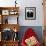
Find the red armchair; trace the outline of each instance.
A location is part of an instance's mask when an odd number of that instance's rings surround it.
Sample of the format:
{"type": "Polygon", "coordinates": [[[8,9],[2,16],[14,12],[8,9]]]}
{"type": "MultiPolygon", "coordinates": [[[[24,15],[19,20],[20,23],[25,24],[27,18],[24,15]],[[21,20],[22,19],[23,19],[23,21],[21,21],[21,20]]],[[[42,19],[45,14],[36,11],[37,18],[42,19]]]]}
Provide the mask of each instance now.
{"type": "MultiPolygon", "coordinates": [[[[37,40],[37,36],[36,33],[31,28],[27,29],[27,31],[25,33],[24,37],[22,38],[21,46],[28,46],[27,44],[28,44],[28,42],[27,43],[25,42],[27,38],[28,39],[27,41],[31,38],[31,39],[33,39],[32,37],[34,37],[34,40],[36,38],[36,44],[34,46],[41,46],[40,42],[37,40]]],[[[29,44],[31,44],[30,42],[29,44]]],[[[31,46],[31,45],[28,45],[31,46]]]]}

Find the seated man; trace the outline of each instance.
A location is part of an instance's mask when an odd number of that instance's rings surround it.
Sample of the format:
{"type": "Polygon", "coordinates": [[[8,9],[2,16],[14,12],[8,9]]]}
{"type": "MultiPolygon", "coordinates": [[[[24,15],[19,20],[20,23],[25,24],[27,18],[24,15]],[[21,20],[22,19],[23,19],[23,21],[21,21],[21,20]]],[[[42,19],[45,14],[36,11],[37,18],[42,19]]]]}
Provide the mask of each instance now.
{"type": "Polygon", "coordinates": [[[26,30],[28,31],[26,31],[21,43],[22,46],[41,46],[41,45],[38,40],[37,37],[36,33],[30,28],[28,29],[26,30]]]}

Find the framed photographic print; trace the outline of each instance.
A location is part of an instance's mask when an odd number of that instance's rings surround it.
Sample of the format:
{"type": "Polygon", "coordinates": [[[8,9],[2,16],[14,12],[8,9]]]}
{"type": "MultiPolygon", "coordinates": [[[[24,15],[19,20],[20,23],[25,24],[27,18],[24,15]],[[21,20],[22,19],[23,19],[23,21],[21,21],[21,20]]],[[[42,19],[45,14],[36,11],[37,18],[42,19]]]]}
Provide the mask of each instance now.
{"type": "Polygon", "coordinates": [[[2,10],[2,15],[9,15],[9,10],[2,10]]]}
{"type": "Polygon", "coordinates": [[[34,7],[26,7],[25,10],[25,19],[28,20],[35,20],[36,18],[36,8],[34,7]]]}

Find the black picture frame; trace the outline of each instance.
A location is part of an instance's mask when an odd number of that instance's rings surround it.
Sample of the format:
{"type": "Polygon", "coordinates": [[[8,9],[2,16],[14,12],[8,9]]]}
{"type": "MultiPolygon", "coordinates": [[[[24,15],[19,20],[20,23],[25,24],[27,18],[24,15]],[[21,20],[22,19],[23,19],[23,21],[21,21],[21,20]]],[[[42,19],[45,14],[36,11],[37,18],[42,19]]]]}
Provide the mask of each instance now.
{"type": "Polygon", "coordinates": [[[25,7],[25,19],[28,20],[35,20],[36,18],[36,7],[25,7]]]}

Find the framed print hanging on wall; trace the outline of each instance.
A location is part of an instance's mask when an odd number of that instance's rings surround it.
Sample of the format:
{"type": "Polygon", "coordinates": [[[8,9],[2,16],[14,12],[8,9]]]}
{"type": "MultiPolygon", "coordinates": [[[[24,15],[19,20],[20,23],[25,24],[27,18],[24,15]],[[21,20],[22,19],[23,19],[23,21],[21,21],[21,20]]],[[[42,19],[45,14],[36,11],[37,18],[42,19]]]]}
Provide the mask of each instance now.
{"type": "Polygon", "coordinates": [[[25,10],[25,19],[28,20],[35,20],[36,18],[36,8],[34,7],[26,7],[25,10]]]}

